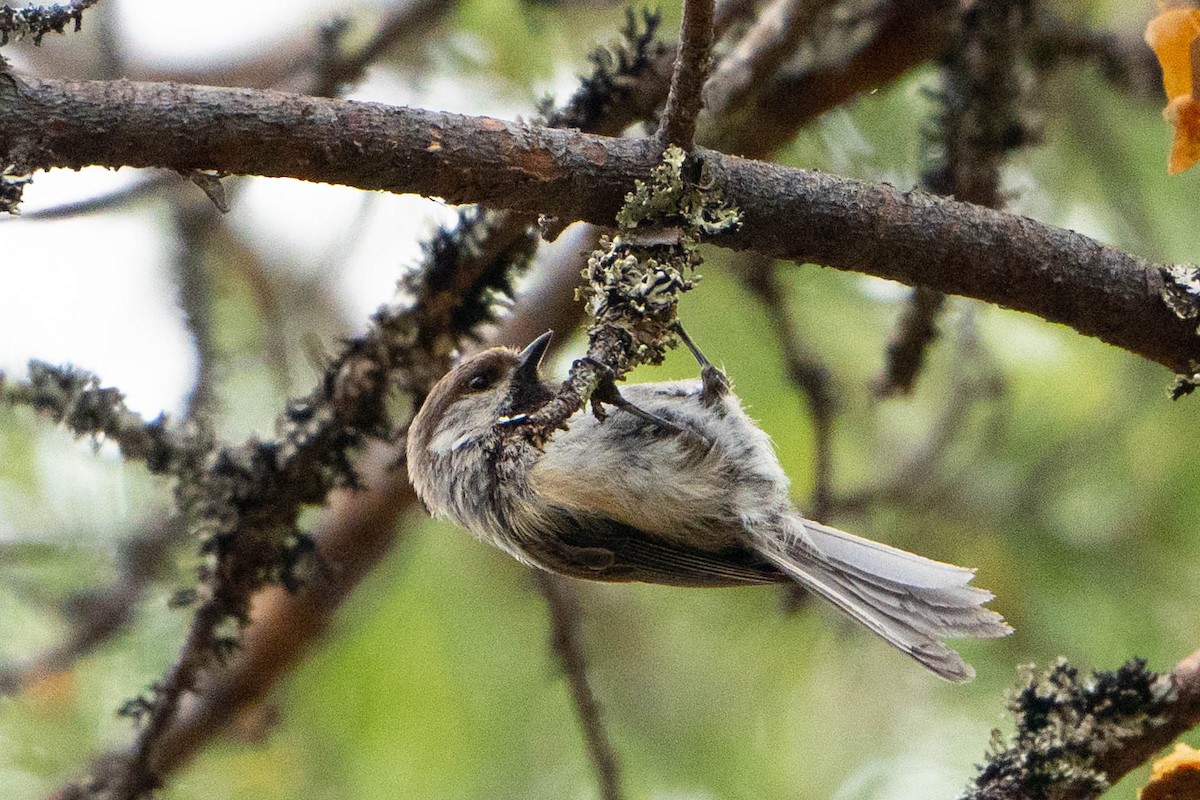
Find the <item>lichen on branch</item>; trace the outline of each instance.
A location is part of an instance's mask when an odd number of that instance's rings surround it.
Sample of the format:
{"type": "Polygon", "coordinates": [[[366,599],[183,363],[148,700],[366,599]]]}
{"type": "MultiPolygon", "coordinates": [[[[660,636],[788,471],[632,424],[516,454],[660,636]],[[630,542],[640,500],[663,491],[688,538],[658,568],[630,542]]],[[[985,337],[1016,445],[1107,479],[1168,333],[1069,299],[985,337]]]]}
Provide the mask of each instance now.
{"type": "Polygon", "coordinates": [[[149,421],[127,408],[122,393],[116,388],[102,386],[96,376],[86,371],[70,367],[59,367],[34,360],[29,363],[27,380],[6,379],[0,372],[0,405],[24,405],[68,428],[79,437],[92,437],[98,443],[105,440],[114,442],[126,459],[144,462],[151,472],[161,474],[175,469],[183,461],[192,460],[206,448],[203,442],[171,427],[164,415],[149,421]]]}
{"type": "Polygon", "coordinates": [[[82,12],[96,4],[100,0],[74,0],[74,2],[36,5],[18,9],[6,4],[0,7],[0,46],[8,44],[10,39],[19,40],[28,37],[32,38],[35,45],[40,45],[44,36],[49,32],[64,33],[68,25],[73,25],[74,31],[79,31],[82,23],[82,12]]]}
{"type": "Polygon", "coordinates": [[[1113,672],[1097,672],[1086,678],[1061,658],[1055,666],[1040,675],[1029,667],[1022,684],[1011,697],[1009,706],[1016,720],[1016,733],[1007,743],[998,731],[993,731],[993,748],[974,785],[962,800],[992,800],[1021,797],[1095,797],[1110,786],[1110,777],[1104,770],[1105,759],[1126,744],[1165,722],[1178,696],[1172,678],[1149,671],[1144,661],[1134,659],[1113,672]]]}
{"type": "Polygon", "coordinates": [[[601,239],[601,249],[594,251],[584,272],[587,283],[578,293],[593,320],[588,330],[591,343],[610,337],[616,330],[629,340],[615,361],[603,361],[619,377],[640,363],[660,364],[667,349],[677,343],[673,332],[679,295],[695,287],[697,267],[703,262],[696,246],[702,237],[736,229],[741,219],[739,211],[725,202],[709,184],[708,172],[701,164],[700,181],[693,184],[682,177],[686,155],[679,147],[669,147],[646,181],[638,180],[617,216],[619,232],[615,237],[601,239]]]}
{"type": "Polygon", "coordinates": [[[707,237],[735,230],[741,225],[741,211],[726,201],[702,160],[690,161],[682,149],[671,145],[646,180],[637,180],[617,215],[618,235],[602,238],[600,248],[593,252],[583,273],[587,283],[577,291],[577,298],[585,302],[592,321],[588,328],[588,358],[574,362],[569,377],[555,398],[517,428],[526,439],[540,446],[580,408],[593,399],[599,388],[622,378],[637,365],[661,363],[668,348],[679,344],[675,331],[679,295],[693,288],[699,276],[695,272],[702,261],[697,244],[707,237]]]}

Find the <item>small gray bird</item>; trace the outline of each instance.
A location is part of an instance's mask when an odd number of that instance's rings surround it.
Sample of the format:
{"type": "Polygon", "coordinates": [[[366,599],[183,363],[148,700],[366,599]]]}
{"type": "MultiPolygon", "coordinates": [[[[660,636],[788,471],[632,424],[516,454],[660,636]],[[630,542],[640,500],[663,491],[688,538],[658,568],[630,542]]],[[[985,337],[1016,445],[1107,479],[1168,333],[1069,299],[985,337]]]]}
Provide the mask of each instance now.
{"type": "Polygon", "coordinates": [[[522,351],[496,347],[462,361],[436,384],[409,428],[407,466],[417,494],[436,517],[449,518],[530,566],[583,579],[706,587],[795,582],[827,600],[936,674],[953,681],[970,680],[975,671],[939,640],[944,637],[1000,637],[1012,631],[999,614],[983,607],[993,594],[969,585],[975,571],[925,558],[805,519],[789,500],[789,480],[779,464],[768,436],[746,415],[722,372],[711,365],[687,339],[702,367],[701,380],[628,385],[622,392],[632,413],[617,409],[604,420],[580,411],[540,449],[505,430],[542,406],[556,391],[539,377],[539,365],[550,339],[549,331],[522,351]]]}

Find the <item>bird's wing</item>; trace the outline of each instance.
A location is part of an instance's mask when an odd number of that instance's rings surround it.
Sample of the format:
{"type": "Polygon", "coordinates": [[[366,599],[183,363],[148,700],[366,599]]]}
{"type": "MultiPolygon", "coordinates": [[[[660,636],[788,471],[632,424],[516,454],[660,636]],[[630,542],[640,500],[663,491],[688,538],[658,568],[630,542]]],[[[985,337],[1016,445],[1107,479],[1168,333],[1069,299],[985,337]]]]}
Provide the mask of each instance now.
{"type": "Polygon", "coordinates": [[[694,587],[715,587],[773,583],[787,580],[779,570],[749,548],[737,546],[710,551],[664,542],[658,537],[620,522],[564,512],[554,515],[554,530],[523,531],[521,548],[534,562],[551,571],[579,578],[610,582],[641,582],[694,587]]]}

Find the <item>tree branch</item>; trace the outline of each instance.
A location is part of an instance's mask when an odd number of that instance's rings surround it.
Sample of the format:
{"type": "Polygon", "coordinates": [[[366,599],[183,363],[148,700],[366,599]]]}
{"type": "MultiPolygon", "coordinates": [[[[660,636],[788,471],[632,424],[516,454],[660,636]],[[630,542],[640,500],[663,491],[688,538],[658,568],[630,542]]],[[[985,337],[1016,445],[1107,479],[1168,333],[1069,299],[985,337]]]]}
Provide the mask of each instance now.
{"type": "Polygon", "coordinates": [[[1096,800],[1120,779],[1200,722],[1200,650],[1180,662],[1173,671],[1160,676],[1148,671],[1141,660],[1132,661],[1113,672],[1096,673],[1087,679],[1063,660],[1042,676],[1030,675],[1009,702],[1018,722],[1014,741],[1007,747],[992,751],[975,784],[962,800],[1025,800],[1050,796],[1059,800],[1096,800]]]}
{"type": "Polygon", "coordinates": [[[760,12],[754,26],[750,28],[730,53],[723,58],[711,77],[705,91],[707,113],[720,117],[734,107],[743,103],[769,82],[784,61],[791,56],[804,37],[812,32],[812,23],[819,14],[833,4],[833,0],[775,0],[760,12]]]}
{"type": "Polygon", "coordinates": [[[64,33],[68,24],[73,24],[74,30],[80,31],[83,11],[95,5],[100,0],[72,0],[72,2],[30,6],[16,10],[6,3],[0,9],[0,46],[8,44],[11,38],[18,40],[30,36],[36,45],[40,45],[44,36],[49,32],[64,33]]]}
{"type": "Polygon", "coordinates": [[[608,737],[599,706],[588,680],[586,659],[580,639],[580,624],[582,616],[577,594],[567,579],[538,569],[532,569],[532,578],[546,600],[550,614],[552,646],[566,675],[604,800],[622,800],[620,767],[615,750],[608,737]]]}
{"type": "MultiPolygon", "coordinates": [[[[86,166],[159,166],[284,177],[443,197],[450,202],[477,202],[609,226],[630,187],[659,161],[660,152],[654,140],[617,139],[446,113],[256,91],[123,82],[20,81],[0,78],[0,158],[30,169],[86,166]]],[[[928,195],[698,150],[727,199],[744,212],[741,229],[715,237],[714,244],[796,261],[820,263],[971,297],[1042,316],[1182,372],[1200,358],[1200,342],[1193,327],[1162,301],[1171,284],[1158,265],[1072,232],[1030,220],[928,195]]]]}
{"type": "Polygon", "coordinates": [[[135,614],[148,586],[165,572],[174,552],[186,538],[187,531],[177,518],[168,516],[150,524],[120,543],[119,576],[106,588],[73,593],[63,605],[68,629],[62,642],[30,658],[10,664],[0,663],[0,696],[13,695],[38,681],[68,669],[125,630],[135,614]]]}
{"type": "Polygon", "coordinates": [[[678,50],[666,105],[658,132],[658,138],[661,146],[675,145],[685,150],[691,150],[696,130],[696,124],[702,103],[702,91],[709,72],[710,60],[714,37],[713,31],[714,15],[713,0],[684,0],[683,17],[678,50]]]}

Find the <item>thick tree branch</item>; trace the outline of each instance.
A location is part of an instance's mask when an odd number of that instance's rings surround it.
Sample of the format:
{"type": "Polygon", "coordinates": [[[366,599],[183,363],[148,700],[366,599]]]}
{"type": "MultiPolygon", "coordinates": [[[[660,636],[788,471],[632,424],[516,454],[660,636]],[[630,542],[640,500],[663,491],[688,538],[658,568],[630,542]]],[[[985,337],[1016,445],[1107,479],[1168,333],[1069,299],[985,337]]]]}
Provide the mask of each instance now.
{"type": "MultiPolygon", "coordinates": [[[[163,167],[295,178],[397,192],[414,192],[609,225],[635,179],[646,176],[661,156],[654,140],[617,139],[445,113],[256,91],[124,82],[21,81],[0,78],[0,158],[30,169],[89,165],[163,167]]],[[[1159,266],[1081,235],[1030,220],[919,193],[697,150],[708,163],[711,175],[745,215],[740,230],[717,237],[713,243],[781,258],[851,270],[976,298],[1059,322],[1181,372],[1200,356],[1194,324],[1181,319],[1161,299],[1166,286],[1159,266]]]]}

